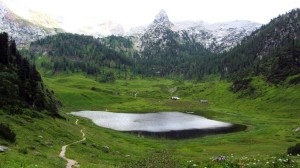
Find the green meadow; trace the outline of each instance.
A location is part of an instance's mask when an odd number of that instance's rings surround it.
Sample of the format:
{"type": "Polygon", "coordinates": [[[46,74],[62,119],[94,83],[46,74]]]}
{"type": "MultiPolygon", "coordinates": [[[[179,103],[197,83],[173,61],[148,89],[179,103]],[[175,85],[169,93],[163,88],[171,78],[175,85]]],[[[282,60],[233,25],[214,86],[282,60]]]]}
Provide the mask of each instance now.
{"type": "Polygon", "coordinates": [[[54,77],[45,77],[43,82],[54,91],[56,96],[62,103],[61,114],[67,119],[57,119],[42,115],[38,118],[28,115],[14,116],[4,115],[0,118],[0,122],[8,123],[17,135],[16,143],[12,144],[0,139],[0,144],[9,146],[10,150],[4,153],[0,153],[0,167],[6,168],[17,167],[65,167],[66,162],[58,156],[62,146],[81,139],[80,130],[84,127],[87,140],[83,142],[69,146],[67,150],[66,156],[79,162],[81,168],[112,167],[150,167],[154,162],[157,167],[270,167],[300,167],[300,157],[286,155],[288,147],[293,146],[300,141],[300,132],[294,132],[296,128],[300,127],[300,85],[289,85],[288,82],[279,86],[267,84],[260,78],[253,79],[251,84],[255,89],[254,93],[242,92],[234,93],[230,91],[231,83],[226,81],[219,81],[216,76],[201,82],[176,80],[157,78],[137,78],[129,80],[117,80],[112,83],[98,83],[94,78],[78,74],[62,74],[54,77]],[[76,117],[68,114],[72,111],[91,110],[138,113],[169,111],[192,112],[196,115],[200,115],[212,119],[245,125],[248,127],[245,131],[226,134],[221,134],[182,140],[159,139],[121,132],[99,127],[87,119],[76,117]],[[226,156],[226,161],[220,163],[212,160],[219,156],[226,156]],[[109,153],[102,152],[102,146],[109,146],[109,153]],[[170,100],[171,96],[178,96],[182,99],[176,101],[170,100]],[[199,100],[209,100],[204,104],[199,100]],[[76,119],[80,119],[77,126],[75,123],[76,119]]]}

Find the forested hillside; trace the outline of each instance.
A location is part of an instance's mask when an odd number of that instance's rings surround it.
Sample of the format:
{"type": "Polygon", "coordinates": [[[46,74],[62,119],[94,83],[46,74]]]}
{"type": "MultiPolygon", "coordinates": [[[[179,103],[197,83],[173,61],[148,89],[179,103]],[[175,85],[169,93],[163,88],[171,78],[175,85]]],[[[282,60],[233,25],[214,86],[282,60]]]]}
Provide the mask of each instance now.
{"type": "Polygon", "coordinates": [[[90,75],[106,76],[109,74],[114,76],[123,78],[130,74],[133,75],[158,76],[179,76],[181,75],[187,78],[195,77],[195,74],[199,74],[195,70],[203,57],[207,57],[211,55],[211,53],[198,43],[186,36],[180,38],[184,39],[180,41],[178,35],[171,32],[172,31],[167,31],[163,40],[156,43],[147,44],[147,45],[142,52],[136,51],[131,40],[121,37],[111,36],[106,38],[98,39],[88,36],[65,33],[47,37],[47,38],[39,40],[31,44],[30,49],[30,54],[32,58],[40,58],[44,56],[47,58],[41,61],[41,67],[52,70],[54,74],[58,72],[66,71],[69,72],[83,72],[90,75]],[[166,41],[164,48],[160,45],[166,41]]]}
{"type": "Polygon", "coordinates": [[[288,76],[293,76],[292,84],[299,81],[299,67],[300,43],[299,39],[300,35],[300,9],[295,9],[288,13],[280,16],[274,19],[268,24],[263,26],[244,39],[239,45],[227,52],[222,54],[213,54],[199,43],[185,33],[179,34],[172,31],[172,25],[165,16],[163,21],[153,23],[142,37],[138,48],[143,48],[139,51],[130,38],[112,36],[100,39],[89,36],[70,34],[58,34],[32,43],[30,49],[31,56],[39,52],[38,59],[44,56],[48,59],[42,59],[41,64],[42,67],[52,70],[54,74],[61,71],[78,72],[84,72],[91,75],[99,75],[102,80],[109,80],[117,77],[122,78],[139,75],[151,77],[156,76],[198,80],[210,74],[221,75],[222,79],[226,78],[234,81],[246,79],[256,76],[263,76],[266,81],[277,84],[283,82],[288,76]]]}
{"type": "Polygon", "coordinates": [[[0,95],[1,93],[0,102],[0,108],[10,114],[22,114],[24,108],[27,108],[40,111],[44,111],[48,114],[52,116],[57,116],[57,102],[53,96],[53,92],[46,87],[43,83],[42,79],[35,66],[30,64],[29,63],[26,58],[23,58],[18,51],[15,43],[13,40],[9,40],[9,37],[7,33],[1,33],[0,36],[0,95]]]}
{"type": "Polygon", "coordinates": [[[150,76],[169,76],[167,75],[183,76],[186,78],[195,77],[196,72],[195,72],[197,64],[202,61],[201,59],[205,57],[209,57],[213,54],[209,50],[205,49],[200,43],[196,42],[193,38],[189,37],[187,33],[183,33],[181,36],[178,34],[170,30],[168,27],[159,26],[154,28],[142,37],[143,44],[143,50],[141,53],[141,57],[137,60],[140,64],[140,69],[144,70],[144,73],[150,76]],[[153,39],[155,40],[148,40],[153,39]]]}
{"type": "MultiPolygon", "coordinates": [[[[64,71],[71,72],[83,72],[89,75],[99,75],[101,80],[107,81],[114,80],[116,73],[119,76],[125,72],[125,77],[127,71],[129,71],[133,63],[131,54],[127,55],[107,47],[99,41],[100,40],[92,37],[93,36],[88,36],[65,33],[52,36],[39,40],[31,44],[30,48],[30,52],[31,56],[35,56],[39,58],[46,55],[46,59],[41,61],[41,66],[45,68],[53,71],[53,74],[64,71]]],[[[128,44],[129,46],[132,44],[128,44]]]]}
{"type": "MultiPolygon", "coordinates": [[[[300,73],[300,22],[300,9],[296,9],[288,13],[280,16],[274,19],[268,24],[263,26],[258,30],[252,33],[252,35],[244,39],[241,44],[234,48],[230,51],[221,55],[221,62],[219,59],[219,68],[223,76],[231,77],[231,79],[238,79],[249,78],[253,76],[262,76],[269,82],[278,84],[283,81],[288,77],[293,75],[297,75],[300,73]]],[[[298,76],[298,82],[300,77],[298,76]]]]}

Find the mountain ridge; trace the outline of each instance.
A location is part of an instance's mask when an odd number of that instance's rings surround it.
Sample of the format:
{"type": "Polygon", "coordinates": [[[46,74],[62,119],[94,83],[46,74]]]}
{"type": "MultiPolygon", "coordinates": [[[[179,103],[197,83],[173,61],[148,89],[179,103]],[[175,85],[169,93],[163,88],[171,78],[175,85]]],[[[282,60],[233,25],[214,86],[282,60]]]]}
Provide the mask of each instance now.
{"type": "Polygon", "coordinates": [[[169,19],[165,11],[161,10],[156,16],[153,22],[147,26],[141,27],[133,28],[124,36],[133,36],[137,45],[138,50],[143,50],[140,44],[141,37],[146,34],[151,34],[151,32],[146,32],[152,29],[150,27],[167,27],[175,33],[177,33],[181,36],[186,33],[187,33],[190,38],[194,38],[197,42],[201,43],[204,47],[215,53],[219,53],[227,51],[235,46],[240,43],[242,39],[250,34],[262,25],[251,21],[240,20],[210,24],[206,23],[202,21],[196,21],[180,22],[172,23],[169,19]]]}
{"type": "Polygon", "coordinates": [[[91,35],[95,37],[101,37],[101,38],[113,35],[116,36],[121,36],[133,40],[137,49],[142,50],[140,47],[140,39],[152,25],[164,25],[170,28],[174,33],[183,34],[183,31],[187,32],[190,38],[195,38],[195,40],[213,52],[220,53],[228,50],[239,43],[243,37],[247,36],[253,31],[262,25],[250,21],[239,23],[239,21],[222,23],[208,24],[204,22],[196,22],[192,25],[182,26],[186,22],[176,23],[171,23],[165,10],[161,10],[155,17],[153,22],[146,26],[135,27],[126,32],[125,31],[122,25],[111,21],[101,22],[94,21],[92,23],[88,18],[82,26],[77,28],[73,26],[66,26],[64,22],[68,22],[63,17],[57,18],[53,18],[45,13],[34,11],[28,11],[30,17],[21,17],[14,14],[3,2],[0,5],[0,20],[2,24],[0,30],[10,33],[13,38],[16,39],[17,44],[21,46],[27,46],[31,42],[49,35],[55,34],[58,32],[67,32],[87,35],[91,35]],[[20,22],[26,22],[26,26],[25,26],[20,22]],[[12,18],[5,14],[9,12],[9,16],[13,16],[12,18]],[[244,24],[243,28],[238,25],[244,24]]]}
{"type": "Polygon", "coordinates": [[[30,42],[47,36],[53,34],[54,34],[59,31],[55,29],[49,29],[39,25],[34,24],[26,20],[15,14],[5,6],[5,4],[0,1],[0,31],[3,32],[7,32],[16,42],[19,47],[23,47],[28,46],[30,42]]]}
{"type": "MultiPolygon", "coordinates": [[[[131,67],[135,74],[140,74],[148,76],[180,76],[186,79],[201,79],[207,75],[216,74],[220,74],[222,78],[238,79],[257,74],[262,74],[269,80],[273,73],[270,68],[277,72],[285,68],[285,74],[278,78],[274,77],[282,81],[290,74],[297,74],[296,64],[291,63],[293,59],[289,59],[285,62],[281,55],[285,54],[290,55],[289,51],[294,38],[299,38],[299,28],[298,9],[292,12],[274,19],[268,24],[263,26],[245,38],[235,47],[221,54],[216,54],[207,49],[192,36],[185,31],[178,33],[173,31],[168,19],[159,17],[164,23],[157,23],[156,18],[147,28],[144,34],[134,40],[134,36],[130,39],[122,37],[112,36],[98,39],[104,46],[119,54],[122,58],[131,59],[134,64],[128,66],[127,68],[131,67]],[[296,71],[289,71],[287,66],[280,65],[280,59],[292,67],[295,67],[296,71]],[[272,53],[276,53],[273,58],[272,53]]],[[[50,42],[55,44],[55,41],[45,41],[41,48],[50,42]]],[[[295,44],[294,47],[298,49],[298,40],[294,40],[295,44]]],[[[244,27],[242,23],[237,27],[244,27]]],[[[100,69],[104,68],[100,66],[96,67],[100,69]]],[[[70,46],[70,50],[75,50],[70,46]]],[[[245,25],[249,24],[246,20],[245,25]]],[[[299,51],[294,50],[296,54],[299,51]]],[[[37,46],[41,44],[35,43],[37,46]]],[[[83,40],[83,37],[78,40],[83,40]]],[[[72,46],[72,43],[67,44],[72,46]]],[[[87,54],[80,54],[83,56],[87,54]]]]}
{"type": "Polygon", "coordinates": [[[269,82],[278,84],[286,80],[290,76],[300,74],[300,64],[299,60],[300,54],[300,16],[300,9],[295,9],[288,13],[275,18],[268,24],[255,31],[249,36],[243,39],[240,45],[227,52],[222,54],[223,62],[221,69],[221,74],[229,74],[234,79],[240,79],[247,78],[258,75],[262,76],[269,82]]]}

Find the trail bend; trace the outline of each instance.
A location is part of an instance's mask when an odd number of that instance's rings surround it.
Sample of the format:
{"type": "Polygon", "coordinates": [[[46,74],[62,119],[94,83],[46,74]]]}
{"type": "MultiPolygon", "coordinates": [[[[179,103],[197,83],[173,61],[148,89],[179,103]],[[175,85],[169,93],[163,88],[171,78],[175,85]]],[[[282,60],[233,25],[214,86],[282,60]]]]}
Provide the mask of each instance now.
{"type": "MultiPolygon", "coordinates": [[[[67,146],[68,147],[71,145],[82,142],[86,140],[85,136],[84,129],[81,129],[80,131],[82,135],[82,139],[71,143],[66,145],[62,146],[61,151],[59,155],[59,157],[60,157],[67,161],[67,163],[66,168],[78,167],[80,166],[78,162],[77,161],[66,157],[65,154],[67,150],[67,146]]],[[[75,124],[78,125],[78,121],[80,120],[76,119],[75,124]]]]}

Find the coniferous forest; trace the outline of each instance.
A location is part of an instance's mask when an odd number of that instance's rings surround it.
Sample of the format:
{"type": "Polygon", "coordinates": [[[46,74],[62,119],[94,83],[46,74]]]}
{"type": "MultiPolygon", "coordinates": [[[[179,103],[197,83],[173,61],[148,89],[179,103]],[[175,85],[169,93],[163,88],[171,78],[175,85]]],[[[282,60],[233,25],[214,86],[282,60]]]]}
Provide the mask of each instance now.
{"type": "Polygon", "coordinates": [[[125,78],[138,75],[152,77],[166,77],[178,79],[200,80],[209,75],[220,75],[221,79],[239,80],[256,76],[263,76],[267,82],[278,84],[290,76],[299,74],[299,57],[300,43],[299,18],[297,17],[300,11],[298,8],[285,15],[280,16],[274,19],[268,24],[263,26],[244,39],[240,44],[230,50],[220,54],[213,54],[200,44],[186,35],[179,42],[178,35],[171,31],[167,31],[164,40],[168,42],[161,48],[161,42],[152,43],[145,47],[143,51],[137,51],[130,40],[123,37],[112,36],[100,39],[88,36],[64,33],[45,38],[32,43],[28,54],[30,59],[37,59],[46,56],[40,63],[43,68],[51,70],[54,74],[58,72],[83,72],[89,75],[99,75],[102,79],[108,76],[112,76],[115,78],[125,78]]]}
{"type": "Polygon", "coordinates": [[[36,69],[35,65],[30,64],[27,58],[22,57],[18,51],[14,40],[10,40],[7,33],[1,33],[0,36],[0,76],[0,91],[1,95],[0,99],[0,106],[8,111],[6,113],[13,114],[22,114],[24,108],[27,108],[40,111],[44,111],[50,115],[54,116],[58,115],[58,111],[57,107],[58,103],[54,96],[53,91],[50,90],[45,86],[39,73],[36,69]]]}

